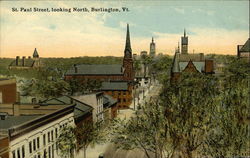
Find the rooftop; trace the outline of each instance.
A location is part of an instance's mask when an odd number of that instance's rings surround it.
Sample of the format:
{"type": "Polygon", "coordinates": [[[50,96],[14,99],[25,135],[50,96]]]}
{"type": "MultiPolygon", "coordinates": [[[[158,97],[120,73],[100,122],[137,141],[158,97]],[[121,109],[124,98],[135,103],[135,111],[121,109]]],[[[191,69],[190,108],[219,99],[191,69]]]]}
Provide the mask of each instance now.
{"type": "Polygon", "coordinates": [[[102,82],[102,86],[101,86],[100,90],[128,90],[128,83],[126,82],[102,82]]]}
{"type": "Polygon", "coordinates": [[[65,74],[66,75],[123,75],[123,69],[122,65],[115,65],[117,64],[111,65],[102,65],[104,64],[98,65],[90,65],[84,64],[82,65],[76,65],[70,68],[65,74]],[[76,70],[77,68],[77,72],[76,70]]]}

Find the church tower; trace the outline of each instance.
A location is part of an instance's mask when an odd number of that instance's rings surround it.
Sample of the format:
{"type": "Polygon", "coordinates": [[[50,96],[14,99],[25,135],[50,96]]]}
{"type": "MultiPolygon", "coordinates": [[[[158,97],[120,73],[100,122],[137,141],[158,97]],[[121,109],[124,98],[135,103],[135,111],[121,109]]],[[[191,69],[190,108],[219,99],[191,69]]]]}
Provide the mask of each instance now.
{"type": "Polygon", "coordinates": [[[186,31],[184,28],[184,36],[181,37],[181,54],[188,54],[188,36],[186,36],[186,31]]]}
{"type": "Polygon", "coordinates": [[[42,66],[40,64],[40,60],[39,55],[36,48],[35,49],[33,54],[33,58],[34,62],[33,67],[37,67],[35,68],[42,66]]]}
{"type": "Polygon", "coordinates": [[[132,52],[130,40],[129,26],[127,23],[127,29],[126,40],[124,53],[123,64],[123,68],[125,69],[124,72],[124,80],[128,80],[132,81],[134,78],[133,62],[132,56],[132,52]]]}
{"type": "Polygon", "coordinates": [[[152,42],[150,44],[150,55],[151,57],[155,57],[156,52],[155,49],[155,45],[153,37],[152,38],[152,42]]]}

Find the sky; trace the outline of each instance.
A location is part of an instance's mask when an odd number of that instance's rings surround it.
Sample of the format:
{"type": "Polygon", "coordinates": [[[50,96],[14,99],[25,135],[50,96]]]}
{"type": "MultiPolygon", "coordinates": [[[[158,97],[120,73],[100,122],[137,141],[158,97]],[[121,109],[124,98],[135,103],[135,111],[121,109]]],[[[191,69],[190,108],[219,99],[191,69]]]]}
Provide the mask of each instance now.
{"type": "Polygon", "coordinates": [[[156,1],[144,0],[128,1],[0,1],[0,57],[31,56],[36,47],[41,57],[68,57],[91,56],[123,56],[126,36],[126,26],[129,22],[132,51],[137,54],[144,50],[148,51],[152,36],[156,44],[156,52],[171,55],[173,55],[176,48],[185,28],[189,39],[189,44],[188,48],[190,53],[221,54],[236,54],[237,45],[243,45],[249,37],[249,1],[228,1],[202,0],[188,1],[184,0],[174,1],[156,1]],[[110,12],[52,12],[50,8],[72,8],[74,7],[91,9],[92,7],[97,8],[119,8],[126,7],[130,11],[110,12]],[[26,8],[49,8],[50,12],[21,12],[21,7],[26,8]],[[13,12],[11,8],[17,8],[20,12],[13,12]]]}

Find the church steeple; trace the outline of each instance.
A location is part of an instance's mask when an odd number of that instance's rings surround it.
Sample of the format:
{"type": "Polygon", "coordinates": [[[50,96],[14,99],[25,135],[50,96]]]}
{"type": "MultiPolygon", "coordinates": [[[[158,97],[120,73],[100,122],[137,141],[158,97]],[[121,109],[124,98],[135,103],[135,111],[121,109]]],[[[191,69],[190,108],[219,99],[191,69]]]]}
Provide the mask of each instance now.
{"type": "Polygon", "coordinates": [[[152,36],[152,43],[154,43],[154,38],[152,36]]]}
{"type": "Polygon", "coordinates": [[[184,37],[186,37],[186,31],[184,27],[184,37]]]}
{"type": "Polygon", "coordinates": [[[33,54],[33,58],[39,58],[39,55],[36,48],[35,49],[33,54]]]}
{"type": "Polygon", "coordinates": [[[125,51],[124,49],[125,56],[128,51],[131,55],[132,52],[130,40],[130,35],[129,28],[129,24],[127,24],[127,31],[126,38],[125,51]]]}

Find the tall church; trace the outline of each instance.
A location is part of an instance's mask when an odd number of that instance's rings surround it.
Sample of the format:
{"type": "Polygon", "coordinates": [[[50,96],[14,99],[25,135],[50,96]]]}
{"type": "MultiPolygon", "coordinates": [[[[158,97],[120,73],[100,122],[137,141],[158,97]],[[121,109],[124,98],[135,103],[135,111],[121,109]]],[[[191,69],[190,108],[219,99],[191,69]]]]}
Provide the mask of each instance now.
{"type": "Polygon", "coordinates": [[[124,80],[126,80],[133,81],[134,77],[133,63],[132,52],[131,46],[130,39],[129,24],[127,24],[127,29],[126,40],[124,54],[123,62],[124,74],[124,80]]]}

